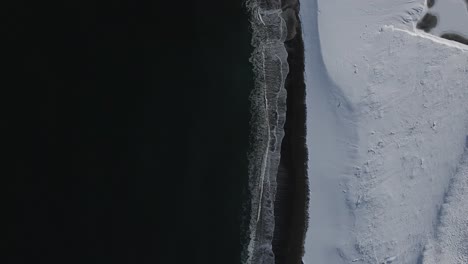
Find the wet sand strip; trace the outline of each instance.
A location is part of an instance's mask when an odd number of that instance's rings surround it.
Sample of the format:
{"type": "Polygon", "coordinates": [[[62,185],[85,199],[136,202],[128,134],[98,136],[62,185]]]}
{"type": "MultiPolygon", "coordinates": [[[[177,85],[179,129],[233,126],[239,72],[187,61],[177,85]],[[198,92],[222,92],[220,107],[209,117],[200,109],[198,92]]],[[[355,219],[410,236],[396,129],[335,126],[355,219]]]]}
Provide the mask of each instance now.
{"type": "Polygon", "coordinates": [[[288,53],[289,73],[285,81],[285,87],[287,91],[287,108],[285,128],[285,135],[282,142],[281,157],[277,179],[277,190],[275,202],[275,230],[272,244],[276,264],[301,264],[307,220],[308,192],[307,165],[306,130],[306,116],[304,70],[304,48],[299,17],[299,4],[297,0],[285,0],[283,4],[283,11],[285,15],[290,35],[285,43],[288,53]]]}

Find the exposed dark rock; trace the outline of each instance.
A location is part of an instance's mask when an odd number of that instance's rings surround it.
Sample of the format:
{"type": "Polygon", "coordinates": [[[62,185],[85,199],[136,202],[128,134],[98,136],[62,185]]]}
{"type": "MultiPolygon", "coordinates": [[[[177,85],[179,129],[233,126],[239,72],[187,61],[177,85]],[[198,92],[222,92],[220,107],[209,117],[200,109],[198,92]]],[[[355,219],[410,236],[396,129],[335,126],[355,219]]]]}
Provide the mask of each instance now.
{"type": "Polygon", "coordinates": [[[441,38],[443,38],[454,41],[467,45],[468,45],[468,38],[466,38],[458,34],[454,33],[446,33],[441,35],[441,38]]]}
{"type": "Polygon", "coordinates": [[[430,13],[427,13],[417,24],[417,28],[425,31],[426,32],[430,32],[430,30],[436,26],[438,22],[438,17],[430,13]]]}

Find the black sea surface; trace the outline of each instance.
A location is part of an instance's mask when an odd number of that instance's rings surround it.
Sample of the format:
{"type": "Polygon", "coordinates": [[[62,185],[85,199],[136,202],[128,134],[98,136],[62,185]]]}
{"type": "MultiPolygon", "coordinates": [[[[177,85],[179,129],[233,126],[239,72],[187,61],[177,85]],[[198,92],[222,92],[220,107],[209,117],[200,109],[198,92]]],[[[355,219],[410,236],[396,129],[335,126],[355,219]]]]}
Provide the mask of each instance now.
{"type": "Polygon", "coordinates": [[[2,8],[2,17],[6,18],[4,38],[8,48],[4,50],[3,62],[7,68],[1,93],[3,121],[2,127],[7,133],[3,150],[8,157],[4,169],[11,172],[3,178],[8,193],[4,243],[8,253],[6,263],[100,263],[240,263],[242,206],[246,199],[250,110],[249,95],[253,87],[253,74],[249,58],[252,51],[248,16],[241,1],[198,1],[189,5],[180,2],[162,3],[155,1],[114,1],[109,4],[64,1],[60,3],[11,1],[2,8]]]}

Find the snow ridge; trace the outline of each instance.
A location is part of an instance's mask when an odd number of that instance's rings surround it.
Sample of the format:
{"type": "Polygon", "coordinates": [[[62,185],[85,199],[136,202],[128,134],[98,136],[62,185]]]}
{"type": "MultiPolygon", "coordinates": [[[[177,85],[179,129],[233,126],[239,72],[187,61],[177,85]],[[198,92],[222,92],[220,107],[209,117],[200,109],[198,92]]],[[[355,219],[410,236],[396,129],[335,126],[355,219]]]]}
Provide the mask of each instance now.
{"type": "Polygon", "coordinates": [[[432,41],[435,43],[448,46],[449,47],[459,49],[465,52],[468,51],[468,46],[457,42],[438,37],[431,34],[425,33],[424,31],[418,30],[414,27],[413,31],[407,30],[409,29],[399,28],[394,27],[396,26],[390,25],[385,25],[381,28],[384,30],[388,30],[397,31],[403,32],[415,37],[419,37],[427,39],[432,41]]]}

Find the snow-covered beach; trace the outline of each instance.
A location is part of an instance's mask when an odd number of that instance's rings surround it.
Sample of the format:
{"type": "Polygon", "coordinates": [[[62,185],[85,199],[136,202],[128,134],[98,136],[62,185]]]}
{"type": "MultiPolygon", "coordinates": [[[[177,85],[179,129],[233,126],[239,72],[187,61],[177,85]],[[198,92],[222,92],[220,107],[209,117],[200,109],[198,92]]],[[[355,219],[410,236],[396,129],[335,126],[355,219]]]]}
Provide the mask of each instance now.
{"type": "Polygon", "coordinates": [[[310,189],[309,224],[306,237],[304,263],[417,263],[423,259],[424,250],[433,238],[437,229],[439,211],[463,153],[468,127],[468,47],[415,30],[415,24],[424,14],[427,8],[424,1],[399,0],[395,1],[373,0],[365,1],[303,0],[301,4],[301,20],[304,34],[307,105],[307,141],[309,152],[309,185],[310,189]]]}

